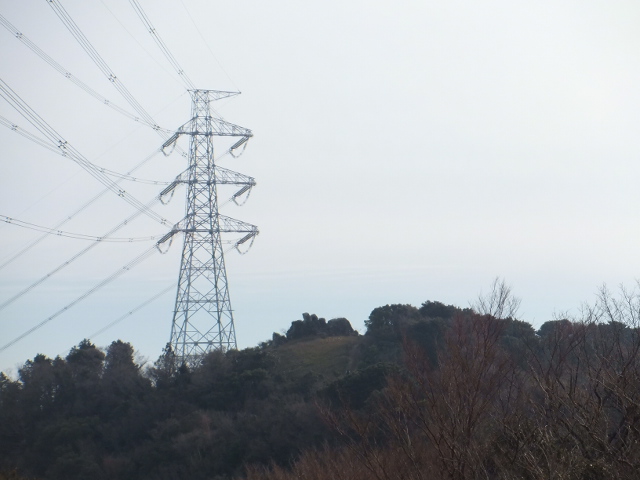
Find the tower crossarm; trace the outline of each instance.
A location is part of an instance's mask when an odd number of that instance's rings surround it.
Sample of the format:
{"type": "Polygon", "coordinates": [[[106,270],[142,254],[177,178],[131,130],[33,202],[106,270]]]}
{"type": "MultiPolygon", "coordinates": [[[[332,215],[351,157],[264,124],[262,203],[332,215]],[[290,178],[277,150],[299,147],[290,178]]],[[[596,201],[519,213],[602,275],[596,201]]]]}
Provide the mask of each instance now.
{"type": "MultiPolygon", "coordinates": [[[[215,184],[237,185],[250,188],[256,185],[256,182],[254,178],[219,166],[214,167],[216,178],[215,184]]],[[[159,197],[162,198],[170,193],[180,184],[196,184],[201,183],[208,184],[212,182],[209,180],[204,180],[203,182],[191,180],[186,178],[185,171],[175,178],[173,182],[160,192],[159,197]]],[[[244,193],[248,188],[243,190],[244,193]]]]}
{"type": "Polygon", "coordinates": [[[212,90],[208,90],[210,100],[214,101],[234,96],[241,94],[241,92],[237,91],[228,91],[212,90]]]}
{"type": "MultiPolygon", "coordinates": [[[[215,174],[215,184],[233,185],[242,186],[232,197],[232,200],[237,201],[236,199],[252,189],[256,184],[255,178],[218,166],[214,166],[215,174]]],[[[174,181],[161,191],[158,197],[164,204],[169,202],[164,200],[168,195],[169,201],[179,184],[211,184],[212,180],[205,180],[201,181],[195,180],[189,180],[183,172],[174,179],[174,181]]]]}
{"type": "Polygon", "coordinates": [[[200,131],[197,126],[201,124],[202,118],[199,118],[197,122],[195,117],[184,124],[168,139],[164,143],[161,148],[162,152],[168,155],[165,150],[176,143],[178,139],[181,135],[187,135],[194,136],[198,135],[215,136],[221,136],[242,137],[228,149],[231,153],[247,142],[253,136],[253,132],[249,129],[236,125],[216,117],[205,117],[204,119],[211,128],[206,131],[200,131]]]}
{"type": "Polygon", "coordinates": [[[257,226],[223,215],[219,215],[219,220],[220,230],[218,231],[225,233],[252,233],[257,234],[258,230],[257,226]]]}
{"type": "Polygon", "coordinates": [[[235,136],[249,138],[253,136],[252,130],[231,123],[226,121],[219,118],[212,117],[211,122],[214,129],[213,134],[219,136],[235,136]]]}
{"type": "Polygon", "coordinates": [[[188,226],[190,223],[186,217],[175,225],[170,231],[157,241],[157,245],[161,245],[172,238],[176,233],[192,233],[196,232],[201,233],[238,233],[245,234],[246,239],[259,234],[257,226],[223,215],[218,215],[218,223],[219,227],[213,231],[212,229],[198,226],[188,226]]]}
{"type": "MultiPolygon", "coordinates": [[[[187,122],[178,129],[175,135],[174,135],[176,140],[178,135],[203,135],[244,137],[249,138],[253,136],[252,130],[231,123],[219,118],[211,116],[212,117],[199,117],[198,119],[194,118],[187,122]],[[202,125],[203,119],[212,129],[205,131],[198,130],[198,125],[202,125]]],[[[165,144],[163,147],[171,144],[174,137],[171,137],[165,144]]]]}
{"type": "Polygon", "coordinates": [[[255,186],[256,182],[254,178],[219,166],[215,166],[216,183],[220,184],[241,185],[248,186],[255,186]]]}

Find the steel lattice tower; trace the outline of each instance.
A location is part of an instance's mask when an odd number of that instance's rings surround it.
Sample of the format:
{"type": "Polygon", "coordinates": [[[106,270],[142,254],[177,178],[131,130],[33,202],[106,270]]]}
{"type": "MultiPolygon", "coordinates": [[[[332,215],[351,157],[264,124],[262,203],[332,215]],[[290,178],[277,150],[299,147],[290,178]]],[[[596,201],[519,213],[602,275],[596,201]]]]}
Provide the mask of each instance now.
{"type": "Polygon", "coordinates": [[[184,232],[184,241],[172,327],[170,344],[178,362],[192,365],[197,364],[203,355],[215,349],[226,351],[237,347],[233,314],[230,298],[223,249],[223,233],[245,234],[240,240],[231,243],[236,248],[259,233],[255,226],[218,214],[218,186],[222,184],[240,185],[241,189],[231,197],[234,201],[256,184],[253,178],[216,166],[214,158],[214,138],[221,136],[242,137],[228,150],[231,154],[252,136],[252,131],[211,116],[210,103],[214,100],[230,96],[237,93],[206,90],[191,90],[192,106],[192,118],[178,130],[174,136],[165,143],[163,149],[175,142],[180,135],[190,136],[187,173],[179,183],[187,183],[186,216],[170,233],[184,232]]]}

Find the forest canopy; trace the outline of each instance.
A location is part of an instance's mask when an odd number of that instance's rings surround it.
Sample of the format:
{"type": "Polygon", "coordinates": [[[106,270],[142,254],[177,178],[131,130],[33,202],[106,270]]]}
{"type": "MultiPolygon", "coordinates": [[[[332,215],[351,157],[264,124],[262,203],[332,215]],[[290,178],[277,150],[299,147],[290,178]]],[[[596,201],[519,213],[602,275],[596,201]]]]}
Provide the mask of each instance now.
{"type": "Polygon", "coordinates": [[[419,307],[396,304],[373,308],[362,336],[343,318],[327,320],[307,312],[286,331],[256,347],[208,354],[197,366],[180,365],[169,348],[152,364],[141,364],[132,345],[118,339],[102,350],[88,340],[83,340],[63,358],[38,355],[24,363],[15,379],[0,373],[0,479],[248,479],[490,479],[633,479],[640,468],[640,299],[637,292],[622,291],[615,295],[603,289],[594,305],[584,308],[579,318],[557,318],[536,328],[517,318],[518,301],[503,282],[496,282],[489,293],[468,309],[428,300],[419,307]]]}

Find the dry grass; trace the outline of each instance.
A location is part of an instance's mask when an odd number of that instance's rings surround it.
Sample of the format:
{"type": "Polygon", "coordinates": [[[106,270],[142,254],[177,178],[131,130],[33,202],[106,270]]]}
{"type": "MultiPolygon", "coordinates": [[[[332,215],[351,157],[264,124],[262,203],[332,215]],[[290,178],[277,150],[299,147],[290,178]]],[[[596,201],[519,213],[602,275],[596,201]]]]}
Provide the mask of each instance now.
{"type": "Polygon", "coordinates": [[[327,379],[338,378],[351,369],[354,352],[357,347],[362,341],[362,337],[352,336],[348,337],[331,337],[309,340],[297,340],[278,347],[273,353],[284,369],[294,376],[300,375],[310,372],[321,375],[327,379]]]}

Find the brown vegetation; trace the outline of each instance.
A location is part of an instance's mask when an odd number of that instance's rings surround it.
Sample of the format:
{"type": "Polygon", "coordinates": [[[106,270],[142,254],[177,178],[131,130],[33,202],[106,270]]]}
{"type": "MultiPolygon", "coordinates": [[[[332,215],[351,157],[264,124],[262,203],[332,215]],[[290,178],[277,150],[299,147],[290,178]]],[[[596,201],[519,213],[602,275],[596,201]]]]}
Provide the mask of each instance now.
{"type": "Polygon", "coordinates": [[[0,479],[37,478],[51,480],[117,479],[156,480],[172,478],[270,480],[445,480],[574,480],[637,479],[640,465],[640,296],[623,290],[618,297],[603,289],[595,305],[584,309],[579,319],[547,321],[537,332],[527,323],[515,319],[519,302],[500,281],[469,310],[427,300],[419,309],[410,305],[387,305],[374,309],[366,323],[366,335],[358,335],[344,319],[325,320],[305,313],[284,335],[277,335],[257,348],[209,354],[195,369],[177,365],[170,349],[149,369],[136,364],[133,346],[116,340],[103,351],[85,339],[64,358],[49,359],[41,354],[23,364],[17,380],[0,375],[0,479]]]}
{"type": "MultiPolygon", "coordinates": [[[[481,314],[458,314],[449,325],[438,349],[436,362],[429,360],[423,349],[408,339],[404,343],[404,369],[389,378],[387,388],[364,410],[355,410],[347,406],[324,410],[325,420],[342,436],[343,446],[306,451],[290,469],[276,466],[249,468],[246,480],[339,479],[418,480],[535,479],[582,480],[637,479],[640,465],[640,300],[637,295],[624,291],[618,299],[603,289],[595,306],[586,309],[581,320],[548,322],[538,335],[520,335],[515,343],[509,341],[509,329],[514,327],[514,321],[481,314]]],[[[485,303],[493,313],[503,312],[517,303],[498,291],[493,297],[506,305],[485,303]]]]}

